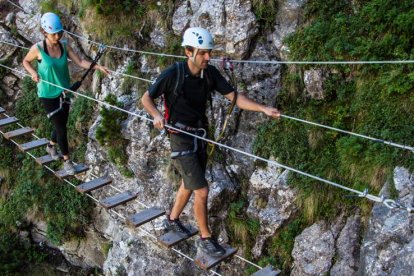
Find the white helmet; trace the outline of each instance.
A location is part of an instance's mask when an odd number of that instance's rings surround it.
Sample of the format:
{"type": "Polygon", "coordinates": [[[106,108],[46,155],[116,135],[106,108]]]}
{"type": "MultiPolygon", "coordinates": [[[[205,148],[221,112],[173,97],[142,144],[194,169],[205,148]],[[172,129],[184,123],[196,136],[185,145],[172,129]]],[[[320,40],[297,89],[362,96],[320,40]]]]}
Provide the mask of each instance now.
{"type": "Polygon", "coordinates": [[[52,34],[57,33],[63,30],[63,27],[60,20],[59,16],[53,13],[49,12],[46,12],[41,18],[41,26],[44,31],[49,34],[52,34]]]}
{"type": "Polygon", "coordinates": [[[183,36],[182,46],[185,47],[185,46],[189,46],[200,49],[213,49],[214,47],[214,43],[213,38],[210,32],[207,30],[203,28],[199,27],[191,27],[186,30],[183,36]]]}

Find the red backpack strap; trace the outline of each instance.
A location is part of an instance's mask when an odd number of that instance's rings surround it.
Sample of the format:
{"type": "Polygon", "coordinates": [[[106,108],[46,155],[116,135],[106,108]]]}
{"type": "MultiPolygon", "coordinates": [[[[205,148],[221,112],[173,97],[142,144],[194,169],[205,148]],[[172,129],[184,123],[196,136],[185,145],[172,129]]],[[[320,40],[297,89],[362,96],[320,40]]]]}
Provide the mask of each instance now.
{"type": "Polygon", "coordinates": [[[175,104],[176,104],[178,99],[182,94],[182,88],[184,81],[184,63],[182,62],[176,62],[175,64],[175,68],[177,73],[176,77],[176,81],[173,92],[173,98],[170,104],[170,106],[168,106],[165,99],[164,100],[164,104],[165,110],[164,117],[167,123],[170,124],[175,104]]]}

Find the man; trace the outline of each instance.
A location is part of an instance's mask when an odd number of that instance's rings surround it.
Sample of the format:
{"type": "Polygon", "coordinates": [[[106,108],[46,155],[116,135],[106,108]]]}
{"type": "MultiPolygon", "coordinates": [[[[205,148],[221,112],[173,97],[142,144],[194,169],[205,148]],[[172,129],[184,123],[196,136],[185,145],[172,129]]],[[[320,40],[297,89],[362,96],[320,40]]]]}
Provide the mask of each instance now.
{"type": "MultiPolygon", "coordinates": [[[[206,29],[196,27],[185,30],[182,45],[185,49],[185,54],[188,58],[186,61],[172,66],[163,71],[156,81],[142,97],[142,102],[146,110],[153,118],[153,125],[161,131],[167,123],[177,128],[202,136],[206,134],[207,119],[205,113],[210,91],[215,90],[231,101],[235,95],[234,88],[230,85],[214,66],[208,65],[214,45],[212,36],[206,29]],[[168,110],[168,122],[156,107],[154,99],[164,94],[166,106],[168,110]],[[184,78],[182,85],[177,85],[182,73],[184,78]]],[[[179,217],[194,191],[194,214],[197,221],[201,237],[197,242],[197,246],[208,255],[217,257],[225,254],[225,250],[212,236],[208,224],[207,202],[208,196],[208,184],[205,178],[205,173],[207,161],[206,143],[189,135],[170,130],[171,153],[172,163],[180,173],[182,181],[176,196],[176,200],[167,220],[167,229],[186,233],[187,229],[181,224],[179,217]]],[[[238,95],[236,103],[239,108],[252,111],[262,112],[268,116],[275,118],[280,116],[279,111],[275,108],[259,104],[242,95],[238,95]]]]}

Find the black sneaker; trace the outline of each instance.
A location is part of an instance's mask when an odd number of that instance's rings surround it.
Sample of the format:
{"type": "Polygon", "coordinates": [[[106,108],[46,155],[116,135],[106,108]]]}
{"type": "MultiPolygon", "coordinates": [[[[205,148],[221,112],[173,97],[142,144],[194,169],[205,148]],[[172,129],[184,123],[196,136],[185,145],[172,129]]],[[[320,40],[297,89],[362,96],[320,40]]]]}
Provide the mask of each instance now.
{"type": "Polygon", "coordinates": [[[201,239],[200,237],[200,239],[196,241],[196,246],[203,252],[210,256],[214,257],[218,257],[223,256],[226,252],[226,250],[218,243],[216,239],[212,238],[201,239]]]}
{"type": "Polygon", "coordinates": [[[182,233],[187,235],[191,235],[190,231],[183,225],[179,219],[171,220],[170,221],[167,217],[164,222],[165,228],[168,231],[174,231],[172,232],[182,233]]]}

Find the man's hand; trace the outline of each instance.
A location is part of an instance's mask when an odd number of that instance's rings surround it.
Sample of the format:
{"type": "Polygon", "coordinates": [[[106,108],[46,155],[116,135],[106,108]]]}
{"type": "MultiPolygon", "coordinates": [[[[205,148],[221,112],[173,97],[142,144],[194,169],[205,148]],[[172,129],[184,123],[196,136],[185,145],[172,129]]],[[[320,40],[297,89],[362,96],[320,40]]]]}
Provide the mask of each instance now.
{"type": "Polygon", "coordinates": [[[163,116],[161,114],[159,115],[154,117],[153,122],[154,127],[160,130],[164,129],[165,124],[165,120],[163,116]]]}
{"type": "Polygon", "coordinates": [[[279,110],[273,107],[267,106],[265,106],[262,111],[265,114],[270,117],[275,118],[279,118],[281,114],[279,110]]]}

